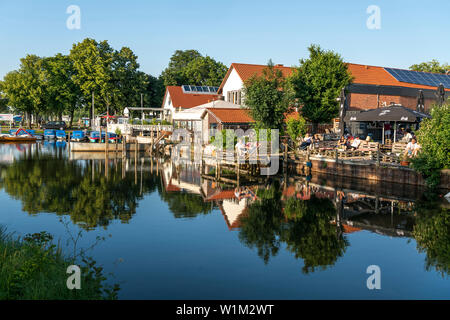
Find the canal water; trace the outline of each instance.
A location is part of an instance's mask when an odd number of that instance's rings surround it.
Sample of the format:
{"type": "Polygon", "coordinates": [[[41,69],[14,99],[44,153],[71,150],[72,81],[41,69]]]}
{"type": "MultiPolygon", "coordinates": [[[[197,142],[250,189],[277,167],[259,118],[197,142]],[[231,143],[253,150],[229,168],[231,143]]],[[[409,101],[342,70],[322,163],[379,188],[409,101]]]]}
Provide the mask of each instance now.
{"type": "Polygon", "coordinates": [[[126,159],[111,157],[106,160],[104,154],[70,154],[64,143],[46,142],[42,144],[0,145],[0,224],[18,236],[43,231],[51,233],[68,256],[84,251],[106,270],[109,284],[120,284],[119,299],[450,299],[450,213],[443,197],[435,199],[425,191],[411,186],[370,184],[366,181],[319,176],[304,177],[287,175],[250,182],[241,177],[239,186],[215,182],[212,169],[190,164],[176,164],[166,160],[132,155],[126,159]],[[368,289],[368,266],[379,266],[380,289],[368,289]]]}

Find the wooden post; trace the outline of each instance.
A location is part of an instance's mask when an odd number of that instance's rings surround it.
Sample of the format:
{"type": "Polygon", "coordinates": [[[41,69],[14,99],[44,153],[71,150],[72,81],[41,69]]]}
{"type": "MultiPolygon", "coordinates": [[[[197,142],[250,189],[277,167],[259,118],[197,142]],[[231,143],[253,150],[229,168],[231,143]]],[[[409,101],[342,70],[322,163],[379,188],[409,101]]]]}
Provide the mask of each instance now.
{"type": "Polygon", "coordinates": [[[380,144],[378,144],[377,149],[377,155],[376,164],[379,168],[380,164],[380,144]]]}

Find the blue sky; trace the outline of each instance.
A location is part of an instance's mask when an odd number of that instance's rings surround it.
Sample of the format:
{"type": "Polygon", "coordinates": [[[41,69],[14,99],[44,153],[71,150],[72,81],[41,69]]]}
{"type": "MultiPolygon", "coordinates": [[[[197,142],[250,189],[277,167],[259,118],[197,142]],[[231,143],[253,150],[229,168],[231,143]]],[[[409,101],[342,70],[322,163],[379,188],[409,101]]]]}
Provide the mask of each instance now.
{"type": "Polygon", "coordinates": [[[173,52],[178,49],[195,49],[229,65],[233,62],[264,64],[271,58],[276,63],[287,65],[298,65],[299,59],[307,57],[307,46],[313,43],[340,53],[347,62],[403,68],[407,68],[412,64],[437,59],[443,62],[450,62],[450,41],[448,41],[450,0],[411,1],[401,0],[290,1],[284,0],[272,1],[258,0],[197,1],[108,0],[0,0],[0,39],[1,43],[0,78],[19,66],[19,59],[29,53],[48,57],[58,52],[68,53],[73,43],[89,37],[99,40],[108,40],[113,47],[129,46],[138,56],[142,71],[158,76],[166,66],[173,52]],[[69,5],[78,5],[81,10],[81,30],[69,30],[66,26],[67,15],[66,10],[69,5]],[[369,5],[378,5],[381,11],[381,30],[371,30],[366,27],[366,21],[370,15],[365,12],[369,5]]]}

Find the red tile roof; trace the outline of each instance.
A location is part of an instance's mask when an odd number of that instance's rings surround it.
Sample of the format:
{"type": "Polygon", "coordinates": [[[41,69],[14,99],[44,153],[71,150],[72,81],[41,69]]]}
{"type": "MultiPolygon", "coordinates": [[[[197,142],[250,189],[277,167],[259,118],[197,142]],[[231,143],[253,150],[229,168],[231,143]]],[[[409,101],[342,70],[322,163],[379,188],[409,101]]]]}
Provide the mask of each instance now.
{"type": "Polygon", "coordinates": [[[227,108],[208,108],[206,109],[219,123],[252,123],[256,121],[249,115],[249,111],[245,109],[227,108]]]}
{"type": "MultiPolygon", "coordinates": [[[[411,88],[430,89],[435,90],[437,87],[403,82],[398,81],[382,67],[357,64],[347,63],[348,69],[354,78],[353,82],[359,84],[382,85],[407,87],[411,88]]],[[[233,69],[235,69],[242,81],[245,81],[254,75],[261,76],[263,71],[267,66],[265,65],[243,64],[239,63],[232,63],[224,79],[223,80],[219,89],[220,94],[225,83],[233,69]]],[[[280,70],[285,77],[289,76],[295,68],[278,65],[273,66],[276,70],[280,70]]],[[[450,89],[446,89],[446,91],[450,91],[450,89]]]]}
{"type": "MultiPolygon", "coordinates": [[[[435,91],[436,87],[424,85],[409,83],[401,82],[397,80],[388,72],[382,67],[356,64],[348,63],[348,69],[354,78],[353,82],[359,84],[381,85],[392,86],[397,86],[413,88],[426,89],[431,89],[435,91]]],[[[445,89],[449,91],[450,89],[445,89]]]]}
{"type": "MultiPolygon", "coordinates": [[[[230,67],[219,88],[219,93],[220,93],[226,81],[234,68],[238,74],[243,82],[249,79],[253,76],[260,76],[263,74],[263,70],[268,67],[265,65],[247,64],[237,63],[232,63],[230,67]]],[[[285,78],[292,73],[293,69],[294,68],[288,67],[281,65],[274,65],[274,70],[280,70],[285,78]]]]}
{"type": "Polygon", "coordinates": [[[168,92],[169,92],[173,107],[178,108],[180,107],[185,109],[190,108],[207,103],[214,100],[218,99],[218,94],[202,94],[184,93],[181,86],[167,86],[165,95],[163,101],[163,105],[165,100],[168,92]]]}

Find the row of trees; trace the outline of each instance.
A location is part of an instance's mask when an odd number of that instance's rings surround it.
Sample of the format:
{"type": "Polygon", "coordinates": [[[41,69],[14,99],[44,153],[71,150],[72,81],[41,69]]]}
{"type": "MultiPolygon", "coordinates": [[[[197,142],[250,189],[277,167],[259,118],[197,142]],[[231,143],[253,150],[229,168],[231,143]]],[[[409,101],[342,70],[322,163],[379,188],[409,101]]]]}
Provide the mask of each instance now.
{"type": "MultiPolygon", "coordinates": [[[[19,69],[8,73],[0,84],[0,88],[8,105],[13,107],[15,112],[38,117],[48,116],[61,118],[62,114],[69,114],[72,120],[75,110],[90,107],[91,96],[94,95],[96,104],[96,112],[104,112],[108,110],[112,113],[121,111],[127,106],[139,105],[140,93],[144,94],[145,102],[150,104],[157,103],[160,98],[163,87],[158,79],[139,70],[139,66],[136,56],[129,47],[123,47],[119,50],[113,49],[107,41],[96,42],[96,40],[87,38],[81,42],[74,44],[69,54],[65,55],[59,53],[51,57],[41,57],[34,55],[28,55],[22,59],[19,69]]],[[[28,117],[30,122],[32,117],[28,117]]]]}
{"type": "Polygon", "coordinates": [[[95,113],[103,113],[107,111],[111,114],[122,113],[125,107],[136,106],[140,105],[141,95],[145,106],[160,107],[166,86],[188,84],[218,86],[224,77],[227,70],[226,66],[208,56],[203,56],[196,50],[176,51],[171,58],[168,66],[158,78],[147,74],[139,70],[138,58],[130,48],[126,47],[116,50],[106,41],[99,42],[93,39],[88,38],[74,45],[67,56],[59,53],[51,57],[41,57],[31,54],[21,59],[19,69],[9,72],[0,83],[0,111],[7,111],[7,106],[13,107],[14,112],[28,115],[29,123],[31,127],[31,116],[61,118],[63,114],[68,114],[72,120],[76,109],[90,114],[92,94],[95,99],[95,113]]]}
{"type": "MultiPolygon", "coordinates": [[[[268,66],[260,77],[255,76],[246,81],[244,90],[245,98],[245,105],[249,107],[251,116],[256,120],[258,128],[275,128],[283,130],[286,114],[291,112],[297,107],[301,106],[301,115],[313,124],[313,132],[319,123],[328,122],[337,116],[339,108],[337,99],[341,90],[352,82],[352,77],[348,71],[347,66],[340,55],[332,51],[326,51],[315,45],[309,46],[309,59],[300,59],[300,66],[294,69],[290,76],[284,77],[279,69],[275,68],[270,60],[268,66]]],[[[304,119],[293,117],[290,121],[291,132],[297,135],[304,130],[304,119]]]]}

